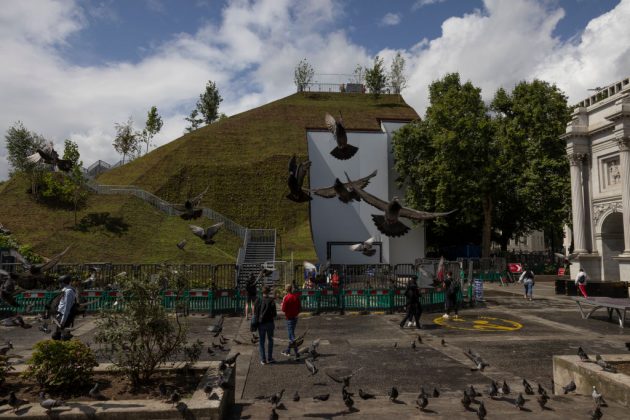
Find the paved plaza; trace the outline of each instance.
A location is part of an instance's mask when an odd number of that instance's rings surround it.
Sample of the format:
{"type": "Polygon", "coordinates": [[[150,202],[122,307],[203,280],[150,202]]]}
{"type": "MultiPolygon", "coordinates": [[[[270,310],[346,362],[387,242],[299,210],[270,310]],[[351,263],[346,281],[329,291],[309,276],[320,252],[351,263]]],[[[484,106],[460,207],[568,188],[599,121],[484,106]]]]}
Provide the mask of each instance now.
{"type": "MultiPolygon", "coordinates": [[[[549,391],[552,386],[552,355],[575,355],[579,345],[592,355],[628,353],[623,343],[630,340],[629,330],[607,320],[604,314],[585,320],[580,317],[576,304],[570,298],[554,296],[552,284],[538,282],[535,291],[535,300],[530,302],[523,299],[520,286],[487,286],[484,305],[461,310],[459,320],[442,321],[441,313],[424,313],[421,318],[425,328],[419,332],[423,343],[417,343],[418,330],[398,327],[402,315],[372,314],[368,315],[327,313],[316,316],[307,314],[299,320],[297,334],[309,329],[304,343],[321,338],[320,355],[316,363],[319,372],[312,376],[304,364],[280,354],[287,342],[284,320],[276,321],[275,364],[263,366],[259,363],[257,347],[251,344],[248,322],[239,317],[225,318],[224,336],[230,339],[230,353],[240,352],[236,382],[236,406],[231,413],[231,418],[269,418],[271,404],[260,398],[285,389],[283,404],[277,411],[281,418],[331,418],[345,416],[360,418],[385,418],[390,415],[399,418],[478,418],[474,412],[465,410],[460,403],[463,389],[470,385],[482,392],[489,419],[522,418],[588,419],[594,404],[590,396],[568,395],[553,396],[548,404],[549,410],[541,411],[533,396],[526,396],[525,410],[519,411],[514,405],[515,397],[523,391],[522,378],[526,379],[535,387],[538,382],[549,391]],[[341,397],[341,385],[334,382],[325,374],[342,375],[357,371],[351,381],[350,391],[355,393],[353,411],[348,410],[341,397]],[[485,392],[492,379],[507,382],[512,388],[512,394],[492,401],[485,392]],[[421,386],[431,393],[435,386],[440,392],[440,398],[430,398],[428,408],[421,413],[414,404],[421,386]],[[462,352],[468,349],[476,350],[491,365],[482,372],[472,371],[473,364],[462,352]],[[390,402],[386,393],[394,385],[401,393],[397,402],[390,402]],[[374,400],[365,401],[358,397],[358,388],[377,396],[374,400]],[[329,393],[331,398],[325,402],[313,401],[313,396],[329,393]],[[301,397],[299,403],[291,400],[296,390],[301,397]],[[241,344],[234,344],[235,337],[241,344]]],[[[3,339],[12,339],[17,353],[29,356],[32,344],[46,336],[34,328],[30,330],[0,327],[3,339]]],[[[190,340],[202,339],[209,346],[213,339],[205,329],[213,321],[204,315],[190,316],[190,340]]],[[[85,342],[92,342],[95,324],[92,316],[79,320],[75,335],[85,342]]],[[[628,418],[628,409],[613,404],[603,409],[605,418],[628,418]]],[[[227,353],[218,352],[213,357],[204,352],[201,360],[221,360],[227,353]]]]}

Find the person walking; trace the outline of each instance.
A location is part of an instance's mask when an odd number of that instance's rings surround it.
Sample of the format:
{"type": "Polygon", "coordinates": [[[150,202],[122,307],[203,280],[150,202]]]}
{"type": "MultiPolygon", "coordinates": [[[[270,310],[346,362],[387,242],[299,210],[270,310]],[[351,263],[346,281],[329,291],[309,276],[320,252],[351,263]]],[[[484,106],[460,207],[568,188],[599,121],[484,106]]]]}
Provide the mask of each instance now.
{"type": "Polygon", "coordinates": [[[247,280],[245,288],[247,296],[245,306],[245,316],[248,320],[250,310],[253,316],[254,308],[254,303],[257,297],[257,279],[254,273],[251,273],[249,279],[247,280]]]}
{"type": "Polygon", "coordinates": [[[454,279],[451,271],[449,271],[444,278],[443,285],[445,293],[445,309],[446,313],[442,317],[449,320],[451,311],[454,311],[456,319],[458,316],[458,303],[457,299],[461,286],[458,280],[454,279]]]}
{"type": "Polygon", "coordinates": [[[523,283],[524,287],[524,298],[529,300],[533,300],[533,287],[535,283],[534,278],[535,276],[532,270],[527,267],[525,269],[519,278],[518,282],[523,283]]]}
{"type": "MultiPolygon", "coordinates": [[[[281,306],[281,308],[285,315],[289,342],[286,350],[281,353],[285,356],[290,356],[290,352],[292,344],[295,340],[295,331],[298,320],[298,316],[301,310],[301,306],[299,296],[295,293],[292,285],[287,285],[285,289],[287,293],[283,299],[281,306]]],[[[299,359],[299,352],[297,346],[293,346],[296,359],[299,359]]]]}
{"type": "Polygon", "coordinates": [[[583,268],[580,268],[577,274],[575,279],[575,283],[581,294],[582,294],[584,298],[588,298],[585,287],[587,282],[589,279],[588,275],[586,273],[583,268]]]}
{"type": "Polygon", "coordinates": [[[70,275],[64,275],[59,278],[62,288],[60,299],[55,311],[56,328],[51,338],[54,340],[69,340],[73,335],[64,330],[74,322],[74,313],[73,308],[76,302],[76,291],[70,284],[72,279],[70,275]]]}
{"type": "Polygon", "coordinates": [[[408,280],[407,286],[404,294],[406,299],[406,315],[400,323],[400,328],[404,328],[405,323],[408,322],[407,326],[411,326],[412,319],[417,329],[423,328],[420,322],[420,318],[422,311],[420,303],[420,292],[416,280],[416,276],[414,276],[408,280]]]}
{"type": "Polygon", "coordinates": [[[275,300],[273,295],[271,295],[271,286],[264,286],[262,289],[262,298],[257,298],[254,307],[255,314],[258,325],[259,339],[259,347],[260,363],[263,365],[276,362],[273,358],[273,338],[275,326],[274,320],[277,315],[275,300]],[[265,340],[267,340],[267,353],[265,353],[265,340]]]}

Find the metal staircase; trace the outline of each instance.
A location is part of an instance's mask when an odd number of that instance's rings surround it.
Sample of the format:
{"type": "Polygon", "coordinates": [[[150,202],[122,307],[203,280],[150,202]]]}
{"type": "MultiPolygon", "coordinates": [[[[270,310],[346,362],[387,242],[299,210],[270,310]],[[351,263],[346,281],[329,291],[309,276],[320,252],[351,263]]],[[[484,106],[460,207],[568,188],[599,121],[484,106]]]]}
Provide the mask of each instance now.
{"type": "MultiPolygon", "coordinates": [[[[276,233],[275,229],[248,229],[244,242],[243,251],[239,252],[237,286],[243,288],[247,280],[252,273],[256,275],[259,273],[263,264],[275,261],[276,233]]],[[[265,285],[273,285],[274,281],[272,277],[265,278],[265,285]]]]}

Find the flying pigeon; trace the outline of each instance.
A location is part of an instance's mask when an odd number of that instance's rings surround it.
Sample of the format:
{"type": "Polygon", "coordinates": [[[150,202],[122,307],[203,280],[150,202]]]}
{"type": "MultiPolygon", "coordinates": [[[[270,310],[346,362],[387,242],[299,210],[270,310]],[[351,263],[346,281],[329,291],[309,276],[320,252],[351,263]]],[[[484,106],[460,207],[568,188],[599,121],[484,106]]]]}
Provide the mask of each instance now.
{"type": "Polygon", "coordinates": [[[198,219],[203,213],[203,209],[198,207],[203,197],[210,187],[208,185],[205,190],[198,195],[192,198],[187,199],[184,204],[173,204],[173,208],[178,211],[181,212],[180,217],[185,220],[198,219]]]}
{"type": "Polygon", "coordinates": [[[194,225],[189,225],[189,227],[194,234],[203,240],[205,244],[210,245],[214,244],[216,242],[212,238],[217,234],[220,229],[224,224],[223,222],[219,222],[205,229],[201,227],[194,225]]]}
{"type": "Polygon", "coordinates": [[[296,156],[294,154],[289,162],[289,174],[287,179],[287,183],[290,191],[286,198],[292,201],[300,203],[312,200],[308,190],[303,188],[304,179],[311,165],[311,161],[307,160],[298,164],[296,156]]]}
{"type": "Polygon", "coordinates": [[[337,120],[332,116],[326,112],[325,122],[328,129],[332,134],[337,144],[337,146],[329,153],[339,160],[345,160],[349,159],[357,153],[358,148],[352,145],[348,144],[346,131],[343,123],[343,119],[340,112],[340,118],[337,120]]]}
{"type": "MultiPolygon", "coordinates": [[[[404,236],[411,229],[400,221],[398,217],[403,217],[414,220],[419,221],[431,219],[448,215],[454,212],[455,210],[449,212],[435,213],[420,211],[402,206],[396,196],[389,202],[384,201],[354,185],[353,187],[359,196],[366,202],[376,208],[385,212],[385,215],[372,215],[372,218],[378,230],[387,236],[392,237],[404,236]]],[[[349,182],[350,180],[347,176],[349,182]]]]}
{"type": "Polygon", "coordinates": [[[483,371],[489,364],[483,360],[479,354],[474,351],[470,349],[468,349],[468,351],[463,353],[476,365],[476,370],[483,372],[483,371]]]}
{"type": "Polygon", "coordinates": [[[334,376],[327,372],[325,372],[327,376],[337,383],[343,383],[345,387],[349,387],[350,383],[350,379],[358,372],[364,368],[359,368],[351,373],[351,374],[339,377],[334,376]]]}
{"type": "Polygon", "coordinates": [[[314,361],[307,359],[305,359],[305,364],[307,368],[311,373],[313,375],[315,375],[318,371],[318,369],[315,364],[314,361]]]}
{"type": "Polygon", "coordinates": [[[25,268],[27,268],[28,272],[33,275],[37,275],[42,274],[50,270],[59,263],[61,259],[70,249],[72,246],[71,244],[60,253],[47,260],[46,262],[39,264],[26,265],[25,268]]]}
{"type": "Polygon", "coordinates": [[[367,256],[372,256],[376,253],[376,249],[374,249],[372,245],[375,240],[375,237],[371,237],[365,241],[364,242],[349,246],[349,249],[353,251],[360,252],[364,255],[367,256]]]}
{"type": "Polygon", "coordinates": [[[52,165],[56,167],[61,171],[68,172],[72,169],[73,163],[71,160],[65,159],[60,159],[58,153],[54,150],[53,143],[49,142],[45,148],[41,149],[37,149],[35,153],[27,157],[27,160],[32,163],[37,163],[41,162],[52,165]]]}
{"type": "Polygon", "coordinates": [[[375,170],[369,175],[351,182],[343,183],[337,178],[335,180],[333,186],[310,190],[315,194],[324,198],[332,198],[336,196],[344,203],[348,203],[352,201],[358,201],[362,200],[352,186],[352,184],[356,185],[360,188],[366,188],[372,178],[377,175],[377,171],[375,170]]]}

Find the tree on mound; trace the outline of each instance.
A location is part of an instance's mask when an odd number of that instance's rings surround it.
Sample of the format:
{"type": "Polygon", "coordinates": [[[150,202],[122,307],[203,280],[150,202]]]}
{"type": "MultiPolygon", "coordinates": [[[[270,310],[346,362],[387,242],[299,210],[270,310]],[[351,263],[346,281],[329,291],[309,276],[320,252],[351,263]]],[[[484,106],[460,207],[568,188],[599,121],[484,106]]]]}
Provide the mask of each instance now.
{"type": "Polygon", "coordinates": [[[223,99],[220,94],[215,82],[208,80],[204,93],[199,95],[199,99],[196,104],[196,107],[186,119],[191,124],[186,129],[187,133],[193,131],[200,127],[202,123],[211,124],[219,118],[219,106],[223,99]]]}
{"type": "Polygon", "coordinates": [[[35,163],[29,161],[27,158],[38,150],[43,147],[46,142],[45,138],[38,134],[28,131],[20,120],[9,128],[5,136],[8,159],[11,168],[10,173],[11,176],[21,173],[25,174],[31,182],[31,193],[37,194],[37,186],[41,180],[43,173],[43,168],[35,163]]]}

